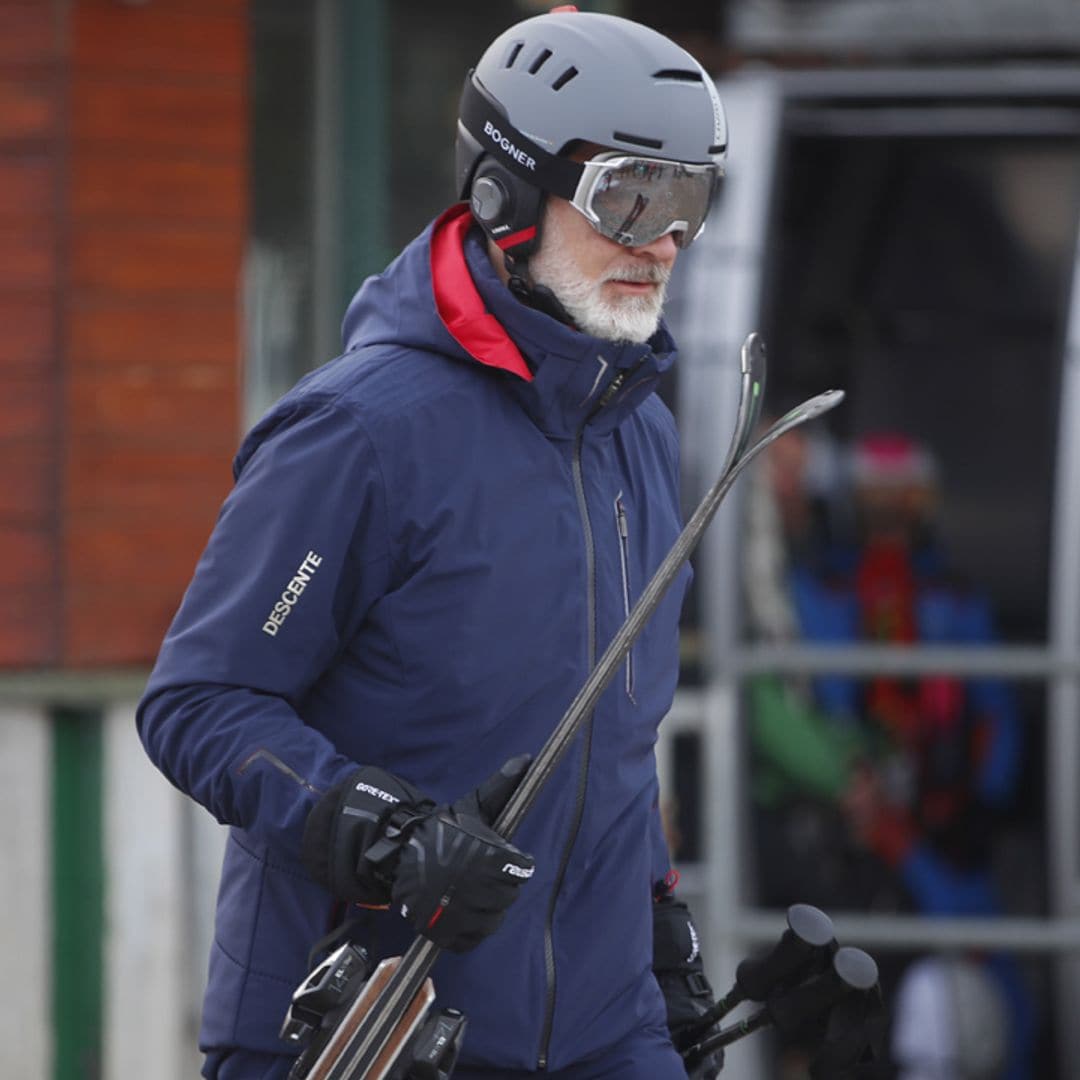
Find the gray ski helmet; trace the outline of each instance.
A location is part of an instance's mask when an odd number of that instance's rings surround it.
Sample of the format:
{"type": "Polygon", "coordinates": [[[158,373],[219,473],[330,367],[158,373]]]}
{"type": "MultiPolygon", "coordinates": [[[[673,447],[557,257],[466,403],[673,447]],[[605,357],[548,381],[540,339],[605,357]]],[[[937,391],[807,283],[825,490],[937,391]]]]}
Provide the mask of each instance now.
{"type": "Polygon", "coordinates": [[[581,167],[561,155],[581,140],[631,154],[723,167],[727,138],[724,111],[712,79],[689,53],[655,30],[617,16],[568,10],[533,17],[509,28],[493,41],[465,81],[460,106],[456,145],[456,169],[459,198],[471,200],[474,217],[511,258],[526,258],[539,242],[536,232],[545,193],[572,198],[581,167]]]}

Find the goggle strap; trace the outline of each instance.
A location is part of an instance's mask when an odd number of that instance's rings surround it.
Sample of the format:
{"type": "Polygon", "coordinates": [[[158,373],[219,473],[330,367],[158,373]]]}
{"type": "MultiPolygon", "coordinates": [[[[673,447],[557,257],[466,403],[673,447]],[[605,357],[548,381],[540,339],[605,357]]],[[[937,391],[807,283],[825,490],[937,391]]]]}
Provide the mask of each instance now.
{"type": "Polygon", "coordinates": [[[466,77],[461,103],[460,118],[464,126],[483,149],[515,175],[548,192],[569,200],[573,198],[583,171],[581,164],[546,151],[516,129],[491,101],[470,72],[466,77]]]}

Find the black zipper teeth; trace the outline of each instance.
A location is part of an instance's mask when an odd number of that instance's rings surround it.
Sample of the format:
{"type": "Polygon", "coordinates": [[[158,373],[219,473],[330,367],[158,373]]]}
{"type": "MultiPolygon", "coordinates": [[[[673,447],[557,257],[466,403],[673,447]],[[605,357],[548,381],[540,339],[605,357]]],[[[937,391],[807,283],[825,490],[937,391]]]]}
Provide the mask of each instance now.
{"type": "MultiPolygon", "coordinates": [[[[629,538],[628,519],[622,497],[621,490],[615,500],[616,523],[618,533],[624,604],[624,617],[629,618],[631,607],[631,595],[629,575],[629,538]]],[[[627,652],[625,685],[627,697],[634,703],[633,650],[627,652]]]]}
{"type": "MultiPolygon", "coordinates": [[[[545,931],[545,966],[547,981],[547,1003],[537,1066],[538,1070],[546,1070],[553,1025],[556,994],[556,976],[553,939],[553,925],[557,901],[583,817],[592,735],[592,715],[584,725],[584,742],[574,815],[568,839],[563,852],[549,906],[545,931]]],[[[596,659],[595,551],[585,492],[581,460],[584,429],[584,423],[578,434],[573,461],[574,484],[585,537],[587,574],[587,641],[588,667],[591,672],[596,659]]]]}

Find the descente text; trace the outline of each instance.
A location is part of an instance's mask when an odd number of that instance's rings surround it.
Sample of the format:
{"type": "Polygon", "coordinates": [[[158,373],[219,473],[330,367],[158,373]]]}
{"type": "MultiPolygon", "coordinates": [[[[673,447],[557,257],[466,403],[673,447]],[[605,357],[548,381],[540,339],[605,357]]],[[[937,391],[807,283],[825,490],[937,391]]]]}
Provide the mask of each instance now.
{"type": "Polygon", "coordinates": [[[276,636],[282,625],[297,603],[323,560],[321,556],[313,551],[309,551],[293,576],[288,583],[262,626],[262,631],[272,637],[276,636]]]}

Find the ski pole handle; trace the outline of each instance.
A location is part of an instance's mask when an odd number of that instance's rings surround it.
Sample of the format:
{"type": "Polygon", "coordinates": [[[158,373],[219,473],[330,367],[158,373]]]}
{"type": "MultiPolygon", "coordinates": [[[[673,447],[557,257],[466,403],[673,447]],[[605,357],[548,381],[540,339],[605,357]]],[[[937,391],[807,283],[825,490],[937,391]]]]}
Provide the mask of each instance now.
{"type": "Polygon", "coordinates": [[[737,967],[735,984],[718,1002],[693,1025],[693,1030],[703,1032],[725,1016],[745,1000],[762,1002],[781,985],[797,976],[803,978],[813,967],[823,969],[837,949],[832,921],[826,913],[809,904],[794,904],[787,909],[787,928],[771,951],[761,958],[744,960],[737,967]]]}
{"type": "Polygon", "coordinates": [[[797,904],[787,908],[788,928],[772,951],[762,958],[743,960],[736,969],[736,985],[746,1000],[763,1001],[782,984],[797,975],[803,975],[816,964],[823,968],[837,948],[832,919],[818,908],[807,904],[797,904]]]}
{"type": "Polygon", "coordinates": [[[865,995],[875,990],[878,984],[878,971],[876,963],[868,953],[855,947],[841,947],[835,952],[829,969],[769,1001],[763,1009],[705,1039],[682,1053],[688,1068],[713,1052],[743,1038],[765,1026],[774,1025],[785,1035],[789,1035],[829,1011],[842,999],[853,994],[865,995]]]}

